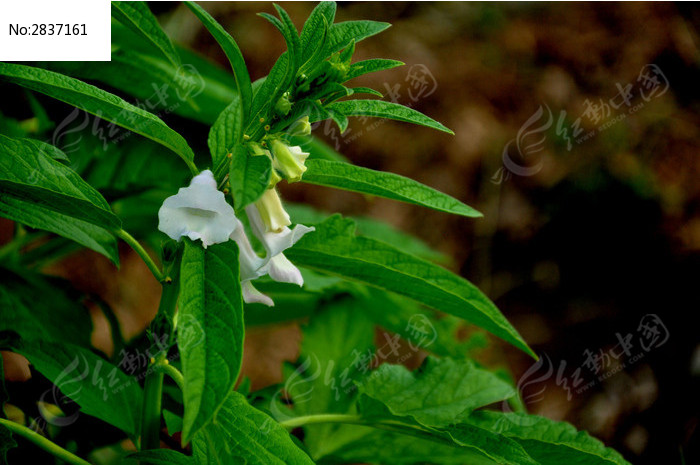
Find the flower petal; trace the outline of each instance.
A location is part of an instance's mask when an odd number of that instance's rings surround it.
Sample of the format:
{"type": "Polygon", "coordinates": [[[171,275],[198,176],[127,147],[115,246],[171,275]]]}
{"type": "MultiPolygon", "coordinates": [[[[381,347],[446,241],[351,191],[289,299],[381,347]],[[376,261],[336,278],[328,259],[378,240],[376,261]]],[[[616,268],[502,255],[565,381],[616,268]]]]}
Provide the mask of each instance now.
{"type": "Polygon", "coordinates": [[[227,241],[230,235],[237,226],[237,220],[233,209],[226,201],[223,193],[217,190],[213,174],[208,169],[194,177],[189,187],[180,189],[176,195],[166,198],[159,211],[159,229],[173,239],[178,240],[185,236],[193,240],[201,239],[202,243],[205,248],[210,245],[227,241]]]}
{"type": "Polygon", "coordinates": [[[302,287],[304,282],[303,277],[299,269],[287,259],[284,254],[280,253],[269,260],[267,270],[270,277],[275,281],[296,284],[302,287]]]}
{"type": "Polygon", "coordinates": [[[242,282],[243,299],[245,303],[260,303],[271,307],[275,305],[271,298],[263,294],[256,289],[253,285],[251,281],[242,282]]]}
{"type": "Polygon", "coordinates": [[[260,214],[254,205],[250,205],[245,209],[250,221],[252,230],[255,235],[262,243],[265,248],[269,258],[273,257],[281,253],[285,250],[291,247],[307,233],[315,230],[315,228],[302,225],[297,225],[292,229],[285,227],[279,232],[267,232],[260,214]]]}
{"type": "Polygon", "coordinates": [[[240,272],[240,278],[242,282],[249,281],[257,278],[265,274],[263,268],[266,263],[265,259],[259,257],[252,247],[247,237],[242,223],[236,217],[237,226],[229,237],[237,243],[239,250],[240,272]]]}

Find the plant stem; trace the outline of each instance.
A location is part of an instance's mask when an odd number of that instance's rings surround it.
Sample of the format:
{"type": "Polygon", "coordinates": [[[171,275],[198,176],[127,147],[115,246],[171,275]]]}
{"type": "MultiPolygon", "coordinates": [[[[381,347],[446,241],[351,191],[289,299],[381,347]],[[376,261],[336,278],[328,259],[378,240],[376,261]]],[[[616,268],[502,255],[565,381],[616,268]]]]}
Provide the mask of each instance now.
{"type": "Polygon", "coordinates": [[[186,163],[191,172],[191,173],[193,177],[199,174],[199,171],[194,162],[190,160],[186,160],[186,163]]]}
{"type": "Polygon", "coordinates": [[[163,288],[158,313],[151,325],[151,332],[166,343],[166,347],[161,347],[147,374],[144,386],[144,394],[141,414],[141,431],[140,450],[157,449],[160,445],[162,391],[164,376],[164,370],[157,368],[161,366],[166,366],[168,345],[172,338],[173,328],[172,323],[176,308],[179,292],[179,271],[181,255],[181,250],[168,267],[168,273],[173,279],[161,281],[163,288]],[[164,330],[163,334],[158,333],[164,330]]]}
{"type": "Polygon", "coordinates": [[[149,269],[159,282],[163,282],[166,278],[162,272],[150,256],[136,239],[123,229],[119,229],[114,231],[117,236],[123,240],[141,257],[148,267],[149,269]]]}
{"type": "Polygon", "coordinates": [[[23,425],[4,419],[0,418],[0,425],[32,442],[38,446],[56,457],[61,459],[71,464],[82,465],[90,465],[90,463],[73,454],[41,435],[23,425]]]}
{"type": "Polygon", "coordinates": [[[168,375],[178,386],[182,391],[184,384],[184,378],[182,374],[178,369],[173,366],[169,364],[167,359],[164,360],[153,365],[153,369],[160,372],[168,375]]]}
{"type": "Polygon", "coordinates": [[[323,423],[338,423],[361,424],[366,424],[358,415],[342,414],[317,414],[313,415],[303,416],[280,422],[280,425],[286,428],[294,428],[305,425],[323,423]]]}

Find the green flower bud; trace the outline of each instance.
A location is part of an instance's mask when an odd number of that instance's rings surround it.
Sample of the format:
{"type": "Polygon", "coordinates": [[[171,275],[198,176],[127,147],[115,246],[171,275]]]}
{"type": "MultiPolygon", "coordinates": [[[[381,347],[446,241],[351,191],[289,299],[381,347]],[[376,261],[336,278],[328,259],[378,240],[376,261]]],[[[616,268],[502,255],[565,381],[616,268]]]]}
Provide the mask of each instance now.
{"type": "Polygon", "coordinates": [[[290,136],[305,136],[311,134],[311,127],[308,116],[304,116],[304,117],[298,120],[291,124],[287,131],[290,136]]]}
{"type": "Polygon", "coordinates": [[[290,112],[292,104],[289,99],[289,93],[285,92],[282,96],[276,103],[274,108],[277,113],[286,116],[290,112]]]}
{"type": "Polygon", "coordinates": [[[310,153],[303,152],[299,146],[294,146],[290,147],[280,140],[274,140],[271,144],[272,152],[274,156],[273,165],[276,169],[283,173],[289,182],[296,182],[301,180],[303,174],[306,170],[304,163],[310,153]]]}
{"type": "Polygon", "coordinates": [[[272,188],[266,190],[264,194],[254,203],[258,210],[265,226],[266,232],[277,232],[282,231],[284,227],[289,226],[291,223],[289,215],[284,209],[276,189],[272,188]]]}

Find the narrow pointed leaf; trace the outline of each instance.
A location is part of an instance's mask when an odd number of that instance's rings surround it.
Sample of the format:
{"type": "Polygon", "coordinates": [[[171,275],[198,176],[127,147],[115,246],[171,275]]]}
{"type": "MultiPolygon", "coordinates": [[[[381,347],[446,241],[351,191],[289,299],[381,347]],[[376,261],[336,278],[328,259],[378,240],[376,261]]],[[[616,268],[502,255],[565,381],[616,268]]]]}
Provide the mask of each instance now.
{"type": "Polygon", "coordinates": [[[440,123],[425,115],[417,111],[399,104],[380,100],[348,100],[333,103],[328,106],[328,109],[337,110],[348,116],[367,116],[384,118],[426,126],[435,129],[451,134],[455,134],[451,130],[440,123]]]}
{"type": "Polygon", "coordinates": [[[250,154],[244,145],[239,144],[234,148],[230,172],[230,181],[234,202],[235,211],[241,211],[244,207],[257,200],[265,191],[268,187],[272,171],[271,160],[266,156],[262,155],[258,156],[254,156],[250,154]]]}
{"type": "Polygon", "coordinates": [[[334,24],[330,27],[326,43],[324,49],[324,58],[348,46],[354,39],[355,43],[377,34],[389,28],[392,24],[367,20],[360,20],[358,21],[348,21],[334,24]]]}
{"type": "Polygon", "coordinates": [[[336,10],[336,3],[331,1],[323,1],[316,6],[303,26],[300,38],[301,58],[302,64],[306,64],[314,55],[317,48],[323,46],[322,41],[325,29],[333,24],[336,10]]]}
{"type": "Polygon", "coordinates": [[[243,110],[240,98],[237,94],[228,106],[223,110],[210,130],[208,138],[208,144],[212,159],[212,167],[217,168],[224,161],[235,145],[241,141],[243,130],[243,110]]]}
{"type": "Polygon", "coordinates": [[[87,112],[153,140],[172,150],[177,154],[192,168],[194,155],[184,138],[165,124],[160,118],[131,104],[116,96],[79,80],[57,73],[38,68],[22,65],[6,63],[0,63],[0,78],[44,94],[79,108],[87,112]]]}
{"type": "Polygon", "coordinates": [[[491,301],[473,284],[441,267],[403,252],[385,243],[353,234],[355,227],[352,221],[335,215],[316,226],[316,231],[306,236],[285,253],[290,260],[297,264],[343,276],[380,288],[401,294],[434,308],[464,319],[499,337],[535,357],[534,353],[491,301]]]}
{"type": "Polygon", "coordinates": [[[243,114],[245,119],[250,113],[252,98],[252,90],[250,77],[242,54],[237,44],[233,38],[212,16],[196,3],[187,1],[186,4],[190,9],[200,20],[209,31],[220,46],[229,60],[233,71],[236,84],[236,88],[240,96],[243,107],[243,114]]]}
{"type": "Polygon", "coordinates": [[[346,163],[327,160],[311,159],[306,162],[307,169],[302,178],[303,182],[320,185],[387,198],[430,208],[436,210],[468,217],[482,217],[481,213],[452,197],[411,179],[396,174],[371,170],[346,163]]]}
{"type": "Polygon", "coordinates": [[[365,74],[390,69],[404,65],[404,63],[400,61],[388,59],[367,59],[369,60],[360,61],[352,64],[345,78],[346,81],[365,74]]]}
{"type": "Polygon", "coordinates": [[[124,25],[145,39],[162,52],[162,53],[174,66],[179,67],[181,64],[181,59],[170,39],[160,26],[157,20],[148,7],[145,2],[135,1],[111,1],[112,15],[124,25]]]}
{"type": "Polygon", "coordinates": [[[181,290],[177,326],[179,351],[181,356],[184,381],[183,397],[185,410],[183,420],[182,443],[187,444],[194,435],[212,420],[233,388],[241,367],[244,332],[242,299],[239,272],[238,249],[233,241],[211,246],[205,250],[200,244],[186,241],[181,266],[181,290]]]}

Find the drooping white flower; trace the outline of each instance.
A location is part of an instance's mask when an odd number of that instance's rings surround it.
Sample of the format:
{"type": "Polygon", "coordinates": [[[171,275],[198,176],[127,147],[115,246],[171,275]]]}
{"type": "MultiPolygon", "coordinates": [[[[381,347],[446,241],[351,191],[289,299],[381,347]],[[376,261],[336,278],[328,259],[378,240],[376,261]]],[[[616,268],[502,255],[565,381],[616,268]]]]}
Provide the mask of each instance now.
{"type": "Polygon", "coordinates": [[[265,191],[262,195],[254,204],[256,209],[258,210],[266,231],[271,232],[277,232],[281,231],[286,227],[291,224],[290,217],[283,207],[279,195],[274,187],[265,191]]]}
{"type": "Polygon", "coordinates": [[[251,228],[255,236],[259,239],[266,251],[266,271],[275,281],[303,285],[303,278],[299,270],[284,256],[283,251],[291,247],[303,237],[307,233],[315,230],[315,228],[305,226],[300,224],[291,229],[286,226],[277,232],[268,232],[259,212],[255,206],[250,205],[245,209],[251,224],[251,228]]]}
{"type": "Polygon", "coordinates": [[[218,190],[213,174],[210,170],[205,170],[193,178],[189,186],[185,188],[180,188],[177,194],[165,199],[158,213],[159,223],[158,229],[173,239],[178,241],[183,237],[187,237],[194,241],[201,240],[203,247],[227,241],[237,227],[239,223],[231,206],[226,202],[224,194],[218,190]]]}

